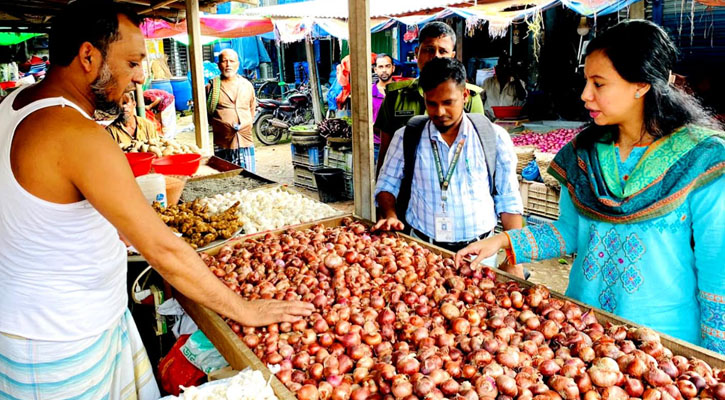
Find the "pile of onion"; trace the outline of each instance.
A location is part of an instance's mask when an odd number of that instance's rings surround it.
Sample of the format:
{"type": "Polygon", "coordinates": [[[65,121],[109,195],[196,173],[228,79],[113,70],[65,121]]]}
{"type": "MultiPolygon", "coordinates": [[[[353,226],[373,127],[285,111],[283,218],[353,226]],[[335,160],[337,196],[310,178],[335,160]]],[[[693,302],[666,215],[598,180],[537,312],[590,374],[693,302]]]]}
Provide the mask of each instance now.
{"type": "Polygon", "coordinates": [[[698,397],[725,400],[725,371],[714,369],[701,360],[676,356],[661,344],[658,334],[648,329],[601,325],[591,311],[584,311],[574,303],[551,297],[544,286],[521,287],[517,282],[495,282],[495,273],[487,268],[473,270],[466,264],[456,270],[452,260],[386,233],[372,234],[364,225],[345,218],[341,227],[327,228],[319,225],[307,230],[270,234],[223,248],[215,257],[201,254],[209,269],[234,291],[247,299],[277,299],[309,301],[318,309],[310,317],[294,323],[273,324],[263,328],[244,328],[229,320],[231,327],[265,364],[278,366],[277,378],[302,400],[381,399],[495,399],[504,400],[613,399],[678,400],[698,397]]]}
{"type": "Polygon", "coordinates": [[[544,133],[539,133],[531,131],[525,131],[512,137],[512,140],[515,146],[528,146],[533,145],[541,152],[555,154],[575,137],[582,129],[557,129],[550,132],[544,133]]]}

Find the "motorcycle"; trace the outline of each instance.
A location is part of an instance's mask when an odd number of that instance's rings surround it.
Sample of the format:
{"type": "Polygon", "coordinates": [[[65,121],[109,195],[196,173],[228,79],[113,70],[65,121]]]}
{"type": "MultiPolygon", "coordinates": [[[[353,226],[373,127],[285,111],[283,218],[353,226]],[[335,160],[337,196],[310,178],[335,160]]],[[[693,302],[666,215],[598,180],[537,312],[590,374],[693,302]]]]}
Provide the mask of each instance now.
{"type": "Polygon", "coordinates": [[[299,90],[290,91],[285,101],[280,101],[272,99],[259,99],[255,118],[253,125],[255,134],[260,141],[266,145],[273,145],[278,143],[285,135],[289,135],[289,128],[293,126],[315,123],[312,108],[312,101],[309,89],[302,88],[299,90]]]}

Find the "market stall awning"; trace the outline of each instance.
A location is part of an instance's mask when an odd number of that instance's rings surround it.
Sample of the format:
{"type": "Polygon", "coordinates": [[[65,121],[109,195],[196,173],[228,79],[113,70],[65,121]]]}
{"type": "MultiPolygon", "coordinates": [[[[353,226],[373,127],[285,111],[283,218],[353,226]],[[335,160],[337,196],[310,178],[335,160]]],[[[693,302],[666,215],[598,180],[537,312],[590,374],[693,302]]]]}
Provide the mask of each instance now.
{"type": "Polygon", "coordinates": [[[489,34],[493,37],[501,37],[506,35],[509,26],[513,21],[522,20],[553,6],[559,4],[560,0],[506,0],[488,3],[466,8],[448,8],[437,16],[439,18],[445,18],[453,14],[466,20],[466,24],[468,29],[480,26],[484,23],[488,23],[488,28],[489,34]]]}
{"type": "MultiPolygon", "coordinates": [[[[254,8],[246,10],[244,15],[250,15],[267,17],[326,18],[348,19],[348,2],[343,0],[312,0],[304,2],[254,8]]],[[[477,2],[471,0],[370,0],[370,18],[386,18],[436,10],[455,5],[473,5],[477,2]]]]}
{"type": "MultiPolygon", "coordinates": [[[[316,38],[330,36],[347,41],[349,36],[348,24],[346,20],[327,18],[271,18],[275,28],[275,39],[283,43],[290,43],[300,41],[307,37],[316,38]]],[[[375,19],[371,21],[371,25],[378,26],[384,25],[389,20],[383,19],[375,19]]],[[[377,32],[373,28],[371,32],[377,32]]]]}
{"type": "Polygon", "coordinates": [[[18,44],[23,42],[27,40],[40,35],[39,33],[24,33],[4,32],[0,32],[0,46],[5,46],[18,44]]]}
{"type": "MultiPolygon", "coordinates": [[[[220,38],[231,38],[253,36],[273,31],[274,27],[270,19],[250,16],[230,15],[203,15],[200,18],[201,34],[205,36],[220,38]]],[[[186,20],[177,23],[171,23],[164,20],[154,19],[147,19],[142,25],[142,30],[146,38],[165,38],[187,33],[186,20]]]]}
{"type": "Polygon", "coordinates": [[[616,12],[628,6],[642,0],[561,0],[564,6],[573,10],[582,15],[589,17],[608,15],[616,12]]]}

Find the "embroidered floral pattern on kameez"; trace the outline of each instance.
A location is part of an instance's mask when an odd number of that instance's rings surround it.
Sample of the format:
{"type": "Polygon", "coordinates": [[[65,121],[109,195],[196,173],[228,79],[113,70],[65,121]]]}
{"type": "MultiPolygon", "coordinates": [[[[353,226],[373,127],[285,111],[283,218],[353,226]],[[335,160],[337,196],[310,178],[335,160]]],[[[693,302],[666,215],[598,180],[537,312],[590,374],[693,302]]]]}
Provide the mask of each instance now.
{"type": "Polygon", "coordinates": [[[706,347],[725,354],[725,296],[718,295],[711,293],[700,291],[698,298],[700,304],[701,316],[701,325],[703,344],[706,347]]]}
{"type": "Polygon", "coordinates": [[[632,233],[624,239],[615,228],[610,228],[602,237],[597,229],[593,223],[590,227],[590,242],[588,246],[588,253],[581,264],[585,278],[591,281],[600,276],[606,287],[600,294],[599,299],[600,306],[605,310],[612,312],[616,310],[617,304],[614,287],[620,284],[625,291],[630,294],[634,293],[642,286],[644,279],[636,263],[640,261],[646,250],[643,242],[636,233],[632,233]]]}
{"type": "Polygon", "coordinates": [[[509,231],[507,233],[511,241],[513,249],[516,249],[516,260],[534,260],[551,258],[561,256],[566,254],[566,244],[561,234],[554,225],[547,223],[545,224],[528,226],[522,229],[509,231]]]}

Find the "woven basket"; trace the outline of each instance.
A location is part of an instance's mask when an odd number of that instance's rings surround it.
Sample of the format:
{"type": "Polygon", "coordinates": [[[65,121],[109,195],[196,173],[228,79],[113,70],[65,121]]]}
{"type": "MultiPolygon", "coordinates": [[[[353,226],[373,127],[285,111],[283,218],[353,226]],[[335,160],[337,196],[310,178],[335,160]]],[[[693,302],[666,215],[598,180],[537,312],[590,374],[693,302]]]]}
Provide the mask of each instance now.
{"type": "Polygon", "coordinates": [[[538,166],[543,183],[552,188],[557,188],[560,186],[558,181],[552,175],[548,173],[548,169],[551,163],[555,156],[554,154],[545,153],[536,151],[534,154],[535,159],[538,166]]]}
{"type": "Polygon", "coordinates": [[[523,146],[519,147],[514,147],[515,152],[517,156],[518,161],[517,162],[517,169],[516,167],[517,174],[521,174],[522,170],[534,159],[535,147],[533,146],[523,146]]]}

